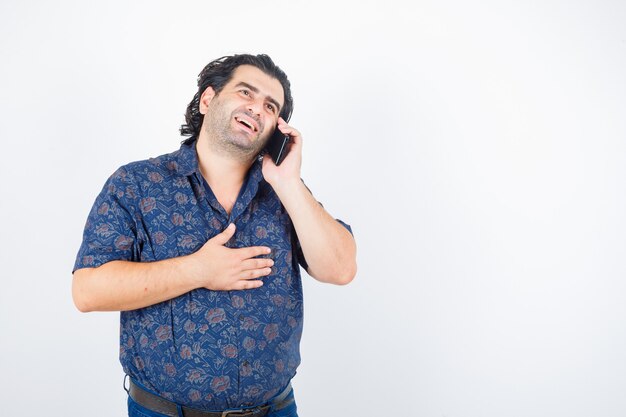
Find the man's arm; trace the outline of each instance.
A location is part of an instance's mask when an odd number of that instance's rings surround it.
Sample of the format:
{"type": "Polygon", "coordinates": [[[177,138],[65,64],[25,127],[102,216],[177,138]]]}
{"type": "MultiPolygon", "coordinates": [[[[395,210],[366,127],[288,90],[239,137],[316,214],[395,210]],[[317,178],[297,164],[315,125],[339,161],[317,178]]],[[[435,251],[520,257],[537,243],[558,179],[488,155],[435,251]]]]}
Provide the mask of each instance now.
{"type": "Polygon", "coordinates": [[[263,173],[266,180],[272,186],[288,213],[295,227],[308,267],[307,272],[319,281],[343,285],[350,283],[356,274],[356,243],[350,232],[333,218],[315,199],[300,179],[300,172],[302,148],[302,139],[300,133],[280,119],[279,127],[282,132],[291,136],[292,142],[289,152],[280,166],[275,166],[267,154],[263,162],[263,173]]]}
{"type": "Polygon", "coordinates": [[[276,191],[291,218],[297,233],[308,267],[307,272],[319,281],[343,285],[347,284],[352,281],[356,273],[356,246],[354,238],[349,231],[332,217],[316,200],[306,187],[300,180],[293,184],[284,186],[280,191],[276,191]]]}
{"type": "Polygon", "coordinates": [[[270,274],[273,263],[272,259],[256,258],[256,256],[270,253],[270,248],[261,246],[235,249],[224,247],[225,243],[234,235],[236,225],[232,224],[221,233],[209,240],[196,252],[190,255],[149,263],[122,261],[112,261],[95,268],[84,268],[76,270],[73,275],[72,292],[75,305],[81,312],[96,311],[124,311],[146,307],[173,298],[197,288],[205,288],[213,290],[239,290],[257,288],[264,284],[259,278],[270,274]]]}

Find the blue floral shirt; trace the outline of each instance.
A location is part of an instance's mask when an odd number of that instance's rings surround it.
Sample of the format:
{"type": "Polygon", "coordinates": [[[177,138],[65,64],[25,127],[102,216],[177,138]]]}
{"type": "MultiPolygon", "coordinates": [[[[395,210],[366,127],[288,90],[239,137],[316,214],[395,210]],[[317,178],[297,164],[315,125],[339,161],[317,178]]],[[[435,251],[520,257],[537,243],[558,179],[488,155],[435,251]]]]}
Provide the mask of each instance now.
{"type": "Polygon", "coordinates": [[[121,312],[120,360],[126,373],[149,390],[180,404],[207,410],[221,410],[264,403],[282,390],[295,374],[300,361],[299,347],[303,322],[302,288],[298,262],[307,268],[290,218],[271,187],[263,178],[259,160],[253,164],[230,215],[223,209],[198,170],[197,154],[194,145],[182,145],[178,151],[152,159],[131,163],[120,168],[109,178],[90,211],[74,269],[96,267],[113,260],[149,262],[187,255],[196,251],[209,239],[222,231],[231,221],[237,225],[235,236],[226,245],[235,248],[261,245],[270,246],[275,263],[262,288],[240,291],[215,291],[197,289],[170,300],[141,309],[121,312]]]}

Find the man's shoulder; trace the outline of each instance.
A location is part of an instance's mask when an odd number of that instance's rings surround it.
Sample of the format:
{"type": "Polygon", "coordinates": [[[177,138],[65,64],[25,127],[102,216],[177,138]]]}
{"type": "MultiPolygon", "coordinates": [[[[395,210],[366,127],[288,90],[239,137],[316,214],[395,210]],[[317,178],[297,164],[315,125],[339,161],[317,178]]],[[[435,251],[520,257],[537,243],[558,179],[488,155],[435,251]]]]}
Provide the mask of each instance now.
{"type": "Polygon", "coordinates": [[[147,180],[157,183],[182,175],[187,175],[184,171],[188,171],[193,164],[192,157],[195,157],[193,150],[184,146],[173,152],[150,158],[131,162],[124,165],[117,169],[113,176],[116,177],[131,177],[136,181],[147,180]]]}

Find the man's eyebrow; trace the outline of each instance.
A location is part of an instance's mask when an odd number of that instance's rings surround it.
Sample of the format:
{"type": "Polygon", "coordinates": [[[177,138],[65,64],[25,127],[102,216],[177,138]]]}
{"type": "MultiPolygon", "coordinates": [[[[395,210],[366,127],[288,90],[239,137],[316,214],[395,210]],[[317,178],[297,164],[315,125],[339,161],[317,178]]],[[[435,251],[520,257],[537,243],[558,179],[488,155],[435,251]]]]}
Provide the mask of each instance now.
{"type": "MultiPolygon", "coordinates": [[[[241,81],[242,82],[237,83],[235,87],[235,88],[240,87],[245,87],[249,89],[255,93],[259,93],[259,89],[256,87],[245,82],[241,81]]],[[[281,108],[281,107],[277,100],[272,97],[268,95],[267,97],[266,95],[266,99],[270,102],[276,107],[278,112],[280,112],[281,108]]]]}

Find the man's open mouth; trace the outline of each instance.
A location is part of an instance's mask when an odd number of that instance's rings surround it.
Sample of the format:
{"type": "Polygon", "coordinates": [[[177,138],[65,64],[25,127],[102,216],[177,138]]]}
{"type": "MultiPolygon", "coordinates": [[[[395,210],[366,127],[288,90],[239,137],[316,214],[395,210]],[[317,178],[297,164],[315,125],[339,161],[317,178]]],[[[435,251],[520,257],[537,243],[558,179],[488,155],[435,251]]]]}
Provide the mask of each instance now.
{"type": "Polygon", "coordinates": [[[256,125],[252,122],[243,118],[239,117],[235,117],[235,120],[240,124],[244,126],[253,132],[255,132],[258,130],[257,129],[256,125]]]}

